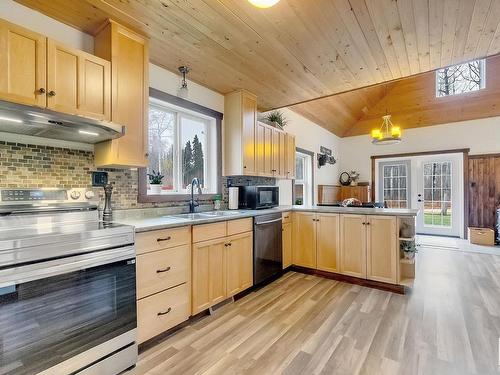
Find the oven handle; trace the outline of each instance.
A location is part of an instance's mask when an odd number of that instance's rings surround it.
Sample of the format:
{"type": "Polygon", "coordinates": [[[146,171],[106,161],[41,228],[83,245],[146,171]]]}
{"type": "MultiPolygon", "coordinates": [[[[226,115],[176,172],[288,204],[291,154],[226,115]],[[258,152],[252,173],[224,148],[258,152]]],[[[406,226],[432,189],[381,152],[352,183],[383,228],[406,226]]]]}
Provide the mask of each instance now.
{"type": "Polygon", "coordinates": [[[282,221],[282,218],[278,218],[278,219],[271,220],[257,223],[254,224],[256,225],[263,225],[272,223],[280,221],[282,221]]]}
{"type": "Polygon", "coordinates": [[[8,268],[0,270],[0,288],[37,280],[68,273],[99,266],[127,260],[135,264],[135,249],[132,244],[131,246],[122,247],[73,256],[31,264],[8,268]]]}

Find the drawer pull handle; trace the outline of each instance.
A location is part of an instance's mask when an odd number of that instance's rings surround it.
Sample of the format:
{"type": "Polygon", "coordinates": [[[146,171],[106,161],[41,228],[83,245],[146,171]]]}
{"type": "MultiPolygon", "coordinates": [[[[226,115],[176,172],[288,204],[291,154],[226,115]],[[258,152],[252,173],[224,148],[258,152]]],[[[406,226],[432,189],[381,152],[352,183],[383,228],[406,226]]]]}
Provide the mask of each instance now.
{"type": "Polygon", "coordinates": [[[289,216],[284,216],[285,219],[289,219],[289,216]]]}
{"type": "Polygon", "coordinates": [[[160,312],[157,313],[157,316],[162,316],[167,314],[171,312],[171,311],[172,310],[170,306],[166,311],[160,312]]]}
{"type": "Polygon", "coordinates": [[[157,273],[161,273],[168,272],[171,268],[169,265],[168,267],[164,269],[160,269],[155,272],[157,273]]]}
{"type": "Polygon", "coordinates": [[[167,241],[171,240],[171,236],[168,236],[164,238],[157,238],[157,242],[160,242],[167,241]]]}

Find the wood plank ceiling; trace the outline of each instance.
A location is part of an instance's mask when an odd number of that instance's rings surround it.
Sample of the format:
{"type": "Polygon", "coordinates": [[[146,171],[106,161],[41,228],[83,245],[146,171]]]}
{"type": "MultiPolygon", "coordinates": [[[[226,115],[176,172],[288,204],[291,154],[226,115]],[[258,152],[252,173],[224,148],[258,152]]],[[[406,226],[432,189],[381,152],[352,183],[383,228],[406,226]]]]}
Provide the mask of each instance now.
{"type": "MultiPolygon", "coordinates": [[[[72,1],[70,6],[67,0],[16,0],[20,3],[88,33],[92,34],[106,18],[112,18],[151,37],[150,56],[153,63],[176,73],[179,65],[189,65],[192,69],[189,79],[221,93],[227,93],[240,87],[256,93],[260,110],[282,107],[362,87],[424,72],[441,67],[500,52],[500,0],[282,0],[271,9],[257,9],[244,0],[86,0],[72,1]]],[[[371,90],[362,94],[356,108],[361,110],[380,95],[380,90],[371,90]]],[[[319,116],[315,103],[303,111],[319,116]]]]}

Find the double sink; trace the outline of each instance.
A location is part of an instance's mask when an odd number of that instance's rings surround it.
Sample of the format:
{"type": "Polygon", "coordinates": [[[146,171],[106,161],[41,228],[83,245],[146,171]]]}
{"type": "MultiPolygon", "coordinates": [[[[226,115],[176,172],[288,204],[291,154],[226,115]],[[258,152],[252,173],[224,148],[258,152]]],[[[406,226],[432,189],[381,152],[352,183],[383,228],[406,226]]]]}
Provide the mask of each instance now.
{"type": "Polygon", "coordinates": [[[163,218],[173,222],[182,222],[196,220],[224,217],[230,217],[238,215],[243,213],[240,211],[206,211],[208,212],[190,213],[181,214],[173,215],[168,215],[163,217],[163,218]]]}

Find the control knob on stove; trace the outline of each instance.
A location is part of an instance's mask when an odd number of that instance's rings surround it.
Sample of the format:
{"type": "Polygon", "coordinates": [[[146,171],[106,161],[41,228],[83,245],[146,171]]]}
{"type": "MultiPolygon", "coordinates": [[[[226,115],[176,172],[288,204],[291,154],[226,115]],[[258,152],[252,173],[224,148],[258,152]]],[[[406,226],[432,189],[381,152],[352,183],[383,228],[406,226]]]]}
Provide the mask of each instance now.
{"type": "Polygon", "coordinates": [[[87,199],[91,199],[94,198],[95,194],[94,191],[90,190],[89,190],[85,192],[85,196],[87,199]]]}
{"type": "Polygon", "coordinates": [[[76,200],[80,198],[81,194],[79,191],[75,190],[73,190],[70,195],[72,199],[76,200]]]}

